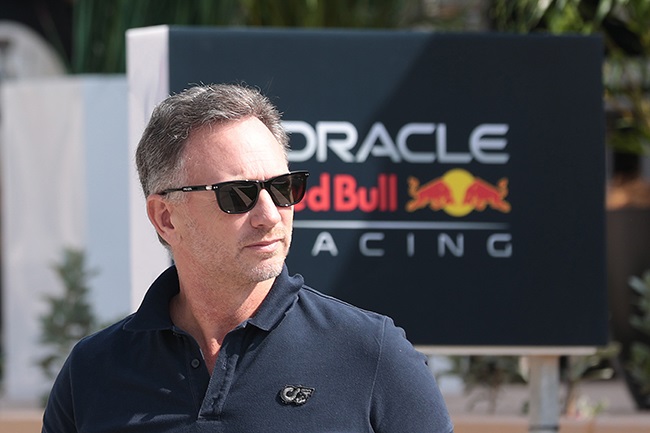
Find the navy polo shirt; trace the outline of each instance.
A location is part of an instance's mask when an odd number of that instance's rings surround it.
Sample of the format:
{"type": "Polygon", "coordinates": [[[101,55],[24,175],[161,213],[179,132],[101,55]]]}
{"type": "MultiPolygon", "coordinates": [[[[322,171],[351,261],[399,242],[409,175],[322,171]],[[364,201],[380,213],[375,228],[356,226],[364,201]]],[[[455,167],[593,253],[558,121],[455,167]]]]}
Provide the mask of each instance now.
{"type": "Polygon", "coordinates": [[[55,382],[44,416],[43,433],[167,432],[277,433],[291,431],[329,433],[377,432],[386,433],[450,433],[452,427],[445,405],[423,355],[415,351],[400,329],[387,317],[356,308],[305,286],[300,275],[289,277],[286,266],[254,317],[242,323],[225,337],[212,376],[208,372],[198,345],[192,337],[173,325],[169,316],[169,301],[179,290],[176,268],[170,267],[153,283],[137,312],[114,325],[79,342],[72,351],[55,382]]]}

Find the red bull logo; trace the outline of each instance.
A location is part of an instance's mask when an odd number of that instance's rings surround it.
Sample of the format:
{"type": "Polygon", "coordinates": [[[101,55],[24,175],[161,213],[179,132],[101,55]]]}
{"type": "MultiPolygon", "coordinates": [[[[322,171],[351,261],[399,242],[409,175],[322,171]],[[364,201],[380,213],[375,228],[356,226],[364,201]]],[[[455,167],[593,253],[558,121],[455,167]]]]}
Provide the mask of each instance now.
{"type": "Polygon", "coordinates": [[[504,199],[508,194],[508,178],[502,178],[494,185],[474,176],[466,170],[460,169],[453,169],[441,176],[422,185],[416,177],[408,177],[408,192],[412,199],[406,205],[406,211],[413,212],[428,207],[434,211],[442,210],[451,216],[460,217],[468,214],[473,211],[483,211],[488,208],[505,213],[511,212],[511,205],[504,199]]]}

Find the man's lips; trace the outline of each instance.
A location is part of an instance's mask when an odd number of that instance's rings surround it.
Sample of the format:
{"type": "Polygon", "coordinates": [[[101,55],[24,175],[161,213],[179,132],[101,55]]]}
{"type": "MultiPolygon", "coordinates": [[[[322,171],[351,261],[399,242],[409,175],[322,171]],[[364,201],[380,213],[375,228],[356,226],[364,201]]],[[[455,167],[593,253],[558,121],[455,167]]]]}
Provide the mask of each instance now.
{"type": "Polygon", "coordinates": [[[247,245],[247,248],[262,250],[272,250],[276,248],[283,241],[279,238],[273,238],[275,239],[264,240],[252,243],[247,245]]]}

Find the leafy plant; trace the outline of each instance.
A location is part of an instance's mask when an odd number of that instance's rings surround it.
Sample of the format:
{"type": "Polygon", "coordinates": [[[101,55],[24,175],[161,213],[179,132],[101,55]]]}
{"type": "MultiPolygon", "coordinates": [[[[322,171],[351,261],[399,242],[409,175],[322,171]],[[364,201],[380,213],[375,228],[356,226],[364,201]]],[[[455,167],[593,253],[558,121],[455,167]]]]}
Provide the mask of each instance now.
{"type": "Polygon", "coordinates": [[[480,402],[487,402],[487,412],[491,414],[495,413],[499,396],[506,384],[523,382],[519,369],[519,356],[495,356],[482,355],[478,356],[451,356],[452,368],[443,374],[448,375],[456,375],[463,379],[465,395],[471,396],[468,401],[468,410],[472,410],[480,402]]]}
{"type": "Polygon", "coordinates": [[[376,28],[395,28],[405,22],[405,14],[412,10],[413,1],[403,0],[285,0],[279,2],[248,0],[79,0],[74,3],[73,14],[73,33],[74,43],[70,69],[74,73],[123,73],[125,69],[125,33],[127,29],[141,27],[160,25],[229,26],[321,27],[376,28]]]}
{"type": "Polygon", "coordinates": [[[47,295],[45,299],[49,306],[49,311],[40,318],[42,331],[40,341],[51,350],[47,355],[38,360],[38,364],[49,379],[54,379],[74,344],[97,329],[97,323],[88,299],[89,289],[88,280],[97,273],[88,269],[83,251],[68,248],[64,250],[62,262],[53,266],[64,287],[63,293],[57,296],[47,295]]]}
{"type": "MultiPolygon", "coordinates": [[[[566,366],[563,370],[563,378],[566,388],[566,393],[562,413],[566,415],[579,417],[585,415],[582,413],[586,408],[586,403],[579,391],[579,386],[581,382],[591,380],[605,380],[610,379],[615,375],[615,370],[610,361],[614,360],[618,355],[620,351],[620,345],[616,342],[599,349],[594,353],[590,355],[580,356],[568,356],[566,366]]],[[[590,408],[593,416],[603,407],[603,404],[599,403],[597,405],[590,408]]]]}
{"type": "Polygon", "coordinates": [[[72,73],[123,73],[125,69],[125,30],[132,28],[161,25],[218,26],[242,26],[296,28],[433,28],[440,30],[471,30],[477,27],[479,5],[474,2],[432,2],[428,0],[290,0],[274,1],[240,0],[76,0],[73,4],[73,44],[71,58],[67,62],[72,73]]]}
{"type": "MultiPolygon", "coordinates": [[[[644,273],[642,277],[632,276],[629,280],[629,285],[636,293],[638,297],[635,303],[638,312],[629,319],[632,326],[650,339],[650,269],[644,273]]],[[[631,376],[640,386],[640,392],[647,396],[646,398],[650,401],[650,344],[644,341],[634,341],[631,347],[631,353],[630,360],[626,367],[631,376]]]]}

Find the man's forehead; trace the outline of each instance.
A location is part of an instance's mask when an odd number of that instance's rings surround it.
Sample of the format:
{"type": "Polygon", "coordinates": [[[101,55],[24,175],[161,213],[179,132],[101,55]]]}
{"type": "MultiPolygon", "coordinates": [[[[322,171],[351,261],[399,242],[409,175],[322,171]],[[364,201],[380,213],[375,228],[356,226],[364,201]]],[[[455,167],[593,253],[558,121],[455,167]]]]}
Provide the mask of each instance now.
{"type": "Polygon", "coordinates": [[[288,170],[288,164],[284,147],[280,145],[267,127],[258,118],[248,118],[212,125],[205,125],[197,129],[188,137],[183,156],[185,169],[191,172],[202,171],[218,171],[221,177],[231,178],[236,177],[240,178],[250,171],[260,171],[252,168],[266,166],[274,172],[279,170],[283,173],[288,170]]]}

